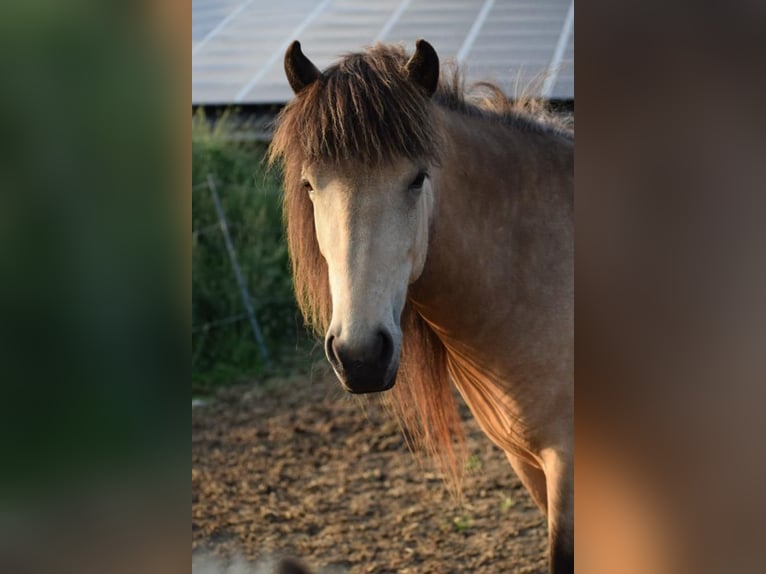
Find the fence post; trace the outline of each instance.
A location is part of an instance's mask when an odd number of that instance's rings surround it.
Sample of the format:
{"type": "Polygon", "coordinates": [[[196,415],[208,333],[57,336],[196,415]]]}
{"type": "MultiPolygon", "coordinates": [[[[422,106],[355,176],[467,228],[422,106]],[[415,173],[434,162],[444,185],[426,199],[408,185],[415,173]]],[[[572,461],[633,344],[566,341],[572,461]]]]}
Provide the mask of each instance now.
{"type": "Polygon", "coordinates": [[[211,191],[215,207],[220,223],[221,230],[224,237],[227,251],[233,267],[240,292],[256,341],[258,345],[265,365],[267,369],[271,369],[271,364],[269,356],[260,327],[256,319],[245,281],[238,263],[235,250],[230,237],[228,227],[222,206],[212,174],[207,175],[208,186],[211,191]]]}

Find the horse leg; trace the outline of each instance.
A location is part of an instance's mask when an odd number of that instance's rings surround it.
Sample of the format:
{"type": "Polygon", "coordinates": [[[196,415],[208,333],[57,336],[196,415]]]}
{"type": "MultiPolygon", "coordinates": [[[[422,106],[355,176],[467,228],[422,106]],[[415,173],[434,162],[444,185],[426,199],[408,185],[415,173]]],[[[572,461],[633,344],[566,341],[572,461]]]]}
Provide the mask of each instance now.
{"type": "Polygon", "coordinates": [[[512,467],[522,483],[540,509],[547,515],[547,498],[546,477],[543,471],[538,467],[532,465],[523,459],[516,456],[509,452],[505,453],[512,467]]]}
{"type": "Polygon", "coordinates": [[[547,487],[548,510],[550,574],[574,573],[574,472],[573,459],[571,455],[550,450],[543,453],[547,487]]]}

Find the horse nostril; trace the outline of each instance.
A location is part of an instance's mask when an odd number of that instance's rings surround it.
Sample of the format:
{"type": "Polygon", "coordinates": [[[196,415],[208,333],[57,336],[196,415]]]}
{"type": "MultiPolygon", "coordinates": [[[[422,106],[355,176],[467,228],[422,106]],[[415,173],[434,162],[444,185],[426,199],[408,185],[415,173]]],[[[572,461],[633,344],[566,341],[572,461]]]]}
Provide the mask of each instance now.
{"type": "Polygon", "coordinates": [[[391,362],[394,354],[394,344],[392,336],[384,328],[375,332],[374,336],[363,344],[353,346],[331,334],[327,335],[325,341],[325,352],[329,362],[337,373],[344,373],[348,375],[353,372],[370,369],[375,371],[387,369],[391,362]]]}
{"type": "Polygon", "coordinates": [[[338,356],[335,344],[335,336],[330,334],[326,338],[325,345],[325,349],[326,355],[328,359],[332,366],[336,369],[340,369],[340,360],[338,356]]]}
{"type": "Polygon", "coordinates": [[[380,364],[385,366],[389,364],[392,358],[394,346],[392,336],[386,331],[380,330],[378,334],[378,342],[380,347],[380,351],[378,355],[380,362],[380,364]]]}

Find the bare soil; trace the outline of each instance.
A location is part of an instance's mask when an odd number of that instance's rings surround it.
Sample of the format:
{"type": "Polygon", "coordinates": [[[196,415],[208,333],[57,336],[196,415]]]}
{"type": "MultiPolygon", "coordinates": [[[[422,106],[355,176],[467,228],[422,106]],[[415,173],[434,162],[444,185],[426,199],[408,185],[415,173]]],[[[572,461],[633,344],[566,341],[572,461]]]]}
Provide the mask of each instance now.
{"type": "Polygon", "coordinates": [[[463,408],[469,454],[461,502],[449,493],[431,461],[420,461],[407,448],[398,425],[376,398],[360,398],[344,393],[330,373],[323,368],[309,376],[225,389],[192,411],[192,548],[194,557],[213,555],[226,562],[240,557],[253,562],[268,556],[294,556],[319,573],[546,573],[546,521],[515,476],[503,453],[483,435],[467,410],[463,408]]]}

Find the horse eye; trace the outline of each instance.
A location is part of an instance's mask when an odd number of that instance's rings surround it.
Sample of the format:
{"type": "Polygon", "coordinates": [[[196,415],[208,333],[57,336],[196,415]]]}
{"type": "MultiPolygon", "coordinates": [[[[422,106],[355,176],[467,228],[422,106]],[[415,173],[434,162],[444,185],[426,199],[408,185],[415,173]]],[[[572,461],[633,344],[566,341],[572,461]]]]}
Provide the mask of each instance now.
{"type": "Polygon", "coordinates": [[[421,171],[412,182],[409,186],[409,190],[417,190],[423,187],[425,179],[428,175],[425,171],[421,171]]]}
{"type": "Polygon", "coordinates": [[[304,191],[308,192],[312,192],[313,191],[313,187],[309,181],[306,179],[301,180],[301,185],[304,191]]]}

